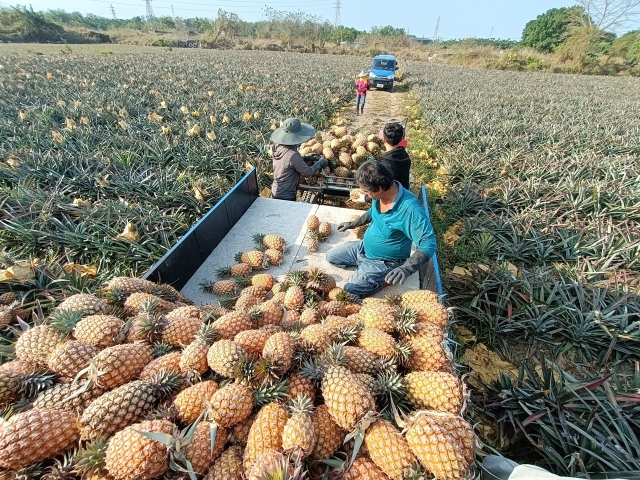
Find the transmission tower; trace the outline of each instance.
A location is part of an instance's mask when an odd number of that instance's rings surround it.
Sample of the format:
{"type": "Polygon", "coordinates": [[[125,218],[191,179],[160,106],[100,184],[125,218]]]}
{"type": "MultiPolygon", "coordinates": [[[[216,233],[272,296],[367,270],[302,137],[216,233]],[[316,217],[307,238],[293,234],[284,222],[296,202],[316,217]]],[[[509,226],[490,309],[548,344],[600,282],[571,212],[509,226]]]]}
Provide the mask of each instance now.
{"type": "Polygon", "coordinates": [[[335,4],[334,23],[334,27],[336,28],[340,26],[341,24],[341,12],[340,14],[341,6],[341,0],[336,0],[335,4]]]}
{"type": "Polygon", "coordinates": [[[436,42],[438,41],[438,33],[440,20],[440,16],[439,15],[437,21],[436,25],[435,30],[433,37],[433,41],[436,42]]]}
{"type": "Polygon", "coordinates": [[[489,37],[489,39],[493,38],[492,35],[493,35],[494,27],[492,26],[489,37]]]}
{"type": "Polygon", "coordinates": [[[175,18],[175,13],[173,5],[171,5],[172,15],[173,18],[175,18]]]}
{"type": "Polygon", "coordinates": [[[146,10],[147,22],[151,22],[155,20],[155,16],[151,5],[151,0],[145,0],[146,6],[146,10]]]}
{"type": "Polygon", "coordinates": [[[117,19],[115,10],[112,4],[110,4],[110,9],[114,20],[117,19]]]}

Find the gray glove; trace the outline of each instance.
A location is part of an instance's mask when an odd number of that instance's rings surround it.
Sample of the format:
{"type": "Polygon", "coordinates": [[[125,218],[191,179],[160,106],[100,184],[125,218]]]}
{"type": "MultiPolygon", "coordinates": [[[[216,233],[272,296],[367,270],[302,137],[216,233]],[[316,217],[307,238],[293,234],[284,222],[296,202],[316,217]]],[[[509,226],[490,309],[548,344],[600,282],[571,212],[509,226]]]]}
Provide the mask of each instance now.
{"type": "Polygon", "coordinates": [[[352,222],[346,222],[340,223],[337,227],[337,231],[342,232],[346,231],[346,230],[355,228],[370,223],[372,219],[369,212],[365,212],[362,216],[352,222]]]}
{"type": "Polygon", "coordinates": [[[408,258],[402,266],[394,269],[387,274],[385,278],[385,282],[392,285],[401,284],[410,276],[418,270],[429,261],[429,257],[421,251],[417,250],[412,256],[408,258]]]}
{"type": "Polygon", "coordinates": [[[327,166],[328,165],[328,161],[326,158],[322,157],[317,161],[317,162],[313,164],[313,167],[315,171],[317,171],[327,166]]]}

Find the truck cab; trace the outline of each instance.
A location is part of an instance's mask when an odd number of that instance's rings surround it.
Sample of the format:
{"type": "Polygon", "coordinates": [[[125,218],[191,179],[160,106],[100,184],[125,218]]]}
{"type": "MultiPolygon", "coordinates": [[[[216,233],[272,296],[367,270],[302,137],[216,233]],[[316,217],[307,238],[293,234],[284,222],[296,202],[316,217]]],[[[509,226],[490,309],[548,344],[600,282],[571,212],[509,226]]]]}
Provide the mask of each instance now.
{"type": "Polygon", "coordinates": [[[392,90],[394,82],[396,70],[398,69],[397,60],[394,54],[379,54],[374,57],[371,64],[369,77],[371,86],[373,88],[392,90]]]}

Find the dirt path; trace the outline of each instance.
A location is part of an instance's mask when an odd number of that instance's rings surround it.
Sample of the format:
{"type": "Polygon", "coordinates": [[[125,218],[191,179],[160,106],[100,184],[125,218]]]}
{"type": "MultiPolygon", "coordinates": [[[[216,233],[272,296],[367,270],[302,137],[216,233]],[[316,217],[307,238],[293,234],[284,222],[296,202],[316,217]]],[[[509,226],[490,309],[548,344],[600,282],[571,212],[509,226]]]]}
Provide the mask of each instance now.
{"type": "Polygon", "coordinates": [[[366,102],[363,115],[355,116],[355,97],[352,106],[346,111],[350,112],[346,116],[350,132],[376,133],[383,128],[385,124],[391,121],[398,121],[404,123],[404,108],[406,92],[402,90],[402,84],[398,84],[392,92],[384,90],[372,90],[367,93],[366,102]]]}

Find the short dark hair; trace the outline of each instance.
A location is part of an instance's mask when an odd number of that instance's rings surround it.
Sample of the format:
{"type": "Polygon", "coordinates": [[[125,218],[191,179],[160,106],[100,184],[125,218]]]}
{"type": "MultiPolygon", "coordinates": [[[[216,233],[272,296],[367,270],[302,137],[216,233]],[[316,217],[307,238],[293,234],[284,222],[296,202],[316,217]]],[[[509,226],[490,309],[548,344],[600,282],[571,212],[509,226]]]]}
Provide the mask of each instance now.
{"type": "Polygon", "coordinates": [[[393,173],[383,164],[377,161],[367,161],[359,167],[356,173],[356,182],[364,189],[371,192],[377,192],[381,189],[385,191],[389,190],[393,184],[394,180],[393,173]]]}
{"type": "Polygon", "coordinates": [[[389,145],[394,146],[400,143],[404,136],[404,128],[402,124],[397,122],[392,122],[386,124],[383,130],[383,134],[385,139],[389,145]]]}

